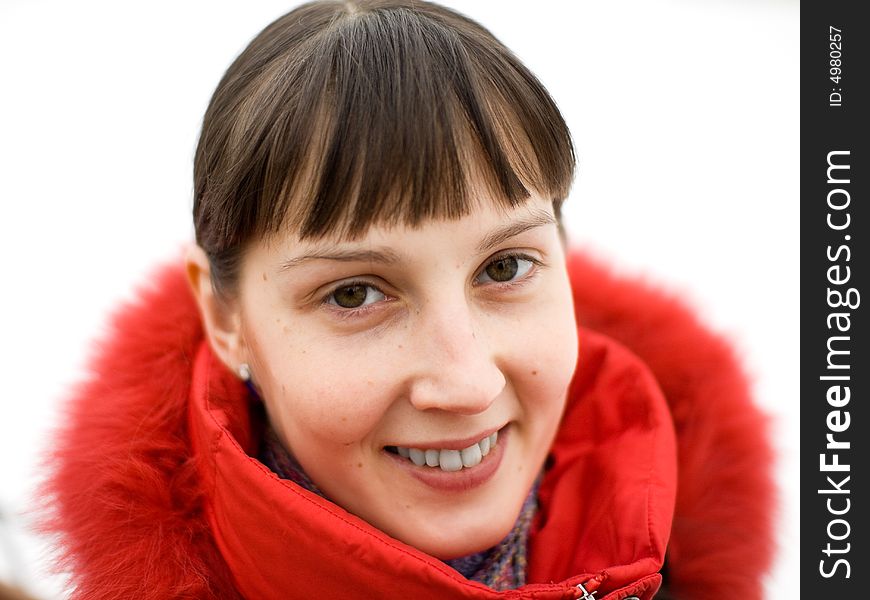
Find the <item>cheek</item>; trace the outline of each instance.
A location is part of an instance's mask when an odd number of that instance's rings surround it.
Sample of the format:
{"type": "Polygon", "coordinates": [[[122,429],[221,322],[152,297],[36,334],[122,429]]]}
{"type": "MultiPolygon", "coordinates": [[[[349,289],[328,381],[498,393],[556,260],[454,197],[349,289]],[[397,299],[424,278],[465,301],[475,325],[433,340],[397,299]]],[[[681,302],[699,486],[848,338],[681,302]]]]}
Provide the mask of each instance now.
{"type": "Polygon", "coordinates": [[[555,424],[561,416],[568,388],[575,372],[578,352],[577,328],[569,292],[560,287],[549,297],[553,299],[536,307],[527,320],[520,335],[514,337],[514,383],[518,396],[523,402],[524,408],[540,416],[541,425],[555,424]]]}
{"type": "Polygon", "coordinates": [[[354,352],[352,356],[336,357],[348,354],[346,349],[334,348],[320,340],[304,344],[283,344],[272,353],[263,348],[261,360],[270,366],[265,370],[267,381],[262,382],[265,402],[274,425],[281,430],[289,443],[305,441],[323,446],[344,446],[360,442],[377,429],[389,407],[391,394],[384,382],[388,377],[383,364],[377,364],[370,358],[377,353],[354,352]]]}
{"type": "Polygon", "coordinates": [[[576,327],[559,329],[539,330],[543,332],[535,342],[525,344],[523,349],[526,354],[525,371],[521,380],[527,389],[523,390],[525,396],[536,398],[538,402],[549,404],[563,400],[576,368],[577,352],[577,340],[576,327]]]}

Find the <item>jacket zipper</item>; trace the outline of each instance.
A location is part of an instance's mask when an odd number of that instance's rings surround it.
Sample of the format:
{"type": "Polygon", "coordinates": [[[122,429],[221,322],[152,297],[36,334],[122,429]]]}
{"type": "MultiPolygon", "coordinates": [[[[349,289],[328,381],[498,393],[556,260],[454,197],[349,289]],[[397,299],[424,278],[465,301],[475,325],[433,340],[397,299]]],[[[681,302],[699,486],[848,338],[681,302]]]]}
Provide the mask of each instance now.
{"type": "MultiPolygon", "coordinates": [[[[576,586],[579,590],[583,592],[583,596],[580,597],[576,600],[595,600],[594,597],[596,593],[597,595],[597,590],[593,591],[589,591],[582,583],[578,583],[576,586]]],[[[623,600],[639,600],[637,596],[628,596],[623,600]]]]}

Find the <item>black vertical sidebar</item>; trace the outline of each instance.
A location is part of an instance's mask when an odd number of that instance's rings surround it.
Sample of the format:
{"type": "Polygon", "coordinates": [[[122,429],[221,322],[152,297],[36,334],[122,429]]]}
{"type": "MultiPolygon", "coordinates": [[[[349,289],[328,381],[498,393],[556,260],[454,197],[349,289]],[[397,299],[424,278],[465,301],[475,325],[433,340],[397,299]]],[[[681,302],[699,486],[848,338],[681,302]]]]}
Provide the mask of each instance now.
{"type": "Polygon", "coordinates": [[[870,326],[870,303],[868,243],[870,236],[870,163],[868,123],[870,116],[868,41],[870,24],[863,2],[804,2],[801,17],[801,199],[801,318],[800,400],[801,423],[801,595],[807,598],[870,598],[870,533],[868,529],[870,509],[870,409],[870,326]]]}

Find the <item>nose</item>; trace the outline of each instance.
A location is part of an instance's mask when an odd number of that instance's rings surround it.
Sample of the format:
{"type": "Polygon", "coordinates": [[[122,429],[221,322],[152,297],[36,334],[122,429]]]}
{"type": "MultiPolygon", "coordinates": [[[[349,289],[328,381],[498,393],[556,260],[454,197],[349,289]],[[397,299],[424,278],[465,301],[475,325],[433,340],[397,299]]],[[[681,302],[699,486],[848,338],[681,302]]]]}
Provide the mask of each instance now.
{"type": "Polygon", "coordinates": [[[414,368],[410,383],[409,398],[412,405],[420,411],[438,409],[464,415],[478,414],[488,409],[506,385],[506,378],[498,364],[498,352],[467,304],[457,302],[457,306],[449,307],[444,305],[422,309],[418,321],[419,327],[411,328],[411,334],[414,338],[414,368]]]}

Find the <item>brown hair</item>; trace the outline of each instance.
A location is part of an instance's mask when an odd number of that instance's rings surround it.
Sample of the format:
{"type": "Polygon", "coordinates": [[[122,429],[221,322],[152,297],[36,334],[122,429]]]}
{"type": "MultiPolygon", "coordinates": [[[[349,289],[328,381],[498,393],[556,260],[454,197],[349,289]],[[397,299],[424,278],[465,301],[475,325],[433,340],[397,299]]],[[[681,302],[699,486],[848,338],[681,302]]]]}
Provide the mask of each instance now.
{"type": "Polygon", "coordinates": [[[333,234],[345,240],[361,236],[372,223],[416,225],[429,218],[457,218],[468,213],[473,200],[469,187],[482,181],[491,199],[510,207],[527,200],[530,188],[552,199],[557,216],[571,184],[575,161],[570,135],[558,108],[538,80],[490,32],[463,15],[435,4],[410,0],[357,0],[345,2],[325,1],[308,3],[277,19],[254,38],[223,75],[206,112],[194,164],[194,218],[197,241],[210,259],[213,286],[221,297],[233,291],[244,247],[251,241],[291,226],[304,240],[333,234]]]}

